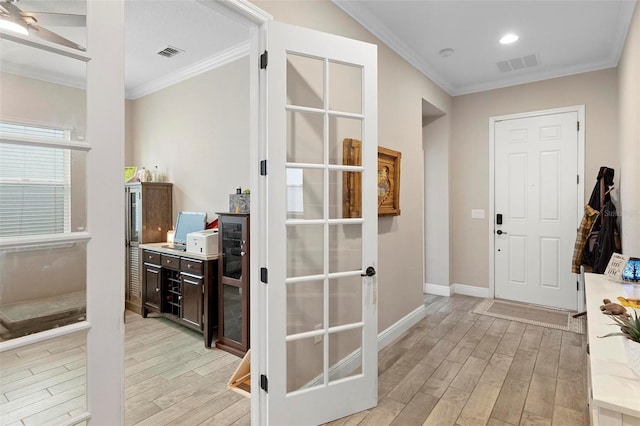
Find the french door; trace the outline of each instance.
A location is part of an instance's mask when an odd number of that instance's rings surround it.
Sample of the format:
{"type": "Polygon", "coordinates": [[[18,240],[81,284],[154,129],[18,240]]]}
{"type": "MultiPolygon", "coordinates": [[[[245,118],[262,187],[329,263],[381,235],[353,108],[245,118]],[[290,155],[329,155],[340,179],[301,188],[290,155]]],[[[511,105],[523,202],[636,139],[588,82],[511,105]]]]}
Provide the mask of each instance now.
{"type": "Polygon", "coordinates": [[[261,411],[254,423],[280,425],[318,424],[375,406],[377,401],[377,236],[376,174],[377,164],[377,47],[366,43],[270,21],[267,26],[268,65],[262,77],[267,97],[267,138],[263,149],[267,160],[262,187],[266,203],[261,225],[265,238],[261,240],[266,263],[261,285],[261,333],[267,336],[260,350],[261,411]],[[361,161],[347,162],[343,151],[345,139],[362,141],[361,161]],[[345,203],[362,206],[359,213],[346,217],[342,207],[345,203]],[[346,182],[361,183],[362,191],[350,191],[346,182]]]}
{"type": "MultiPolygon", "coordinates": [[[[123,331],[124,290],[121,284],[124,276],[122,175],[124,144],[124,0],[107,1],[43,2],[41,12],[57,13],[59,23],[69,13],[68,23],[50,26],[77,27],[56,29],[86,49],[70,47],[42,28],[44,39],[35,36],[38,30],[32,29],[23,34],[0,29],[0,66],[3,70],[2,77],[13,81],[2,88],[0,120],[32,131],[20,134],[0,132],[0,145],[20,154],[27,178],[21,191],[30,196],[50,184],[42,170],[54,169],[57,157],[63,166],[59,172],[65,183],[63,214],[64,226],[54,232],[49,229],[0,237],[0,264],[3,302],[0,312],[16,314],[13,318],[3,317],[4,323],[13,325],[0,344],[0,391],[3,395],[2,424],[74,424],[113,425],[123,423],[123,331]],[[38,314],[36,319],[25,316],[24,312],[38,314]],[[32,135],[34,130],[42,131],[42,135],[32,135]]],[[[49,210],[30,208],[26,201],[22,216],[49,219],[49,210]]],[[[16,191],[14,183],[5,181],[0,191],[4,200],[16,191]]],[[[20,3],[13,6],[27,9],[33,5],[20,3]]],[[[6,5],[16,16],[20,11],[6,5]]],[[[11,216],[5,208],[1,215],[11,216]]]]}

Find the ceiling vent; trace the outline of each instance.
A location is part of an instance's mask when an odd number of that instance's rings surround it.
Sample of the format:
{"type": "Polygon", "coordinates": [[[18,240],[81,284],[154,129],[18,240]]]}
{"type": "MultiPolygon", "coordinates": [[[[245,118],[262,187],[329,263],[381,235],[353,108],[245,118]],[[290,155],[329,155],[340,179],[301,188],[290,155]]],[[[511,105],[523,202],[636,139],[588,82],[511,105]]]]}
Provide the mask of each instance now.
{"type": "Polygon", "coordinates": [[[181,53],[185,51],[171,46],[167,46],[167,47],[156,53],[158,54],[158,55],[169,58],[173,57],[180,53],[181,53]]]}
{"type": "Polygon", "coordinates": [[[497,62],[497,66],[500,71],[504,73],[523,69],[537,66],[540,63],[536,54],[532,54],[525,56],[511,59],[503,61],[497,62]]]}

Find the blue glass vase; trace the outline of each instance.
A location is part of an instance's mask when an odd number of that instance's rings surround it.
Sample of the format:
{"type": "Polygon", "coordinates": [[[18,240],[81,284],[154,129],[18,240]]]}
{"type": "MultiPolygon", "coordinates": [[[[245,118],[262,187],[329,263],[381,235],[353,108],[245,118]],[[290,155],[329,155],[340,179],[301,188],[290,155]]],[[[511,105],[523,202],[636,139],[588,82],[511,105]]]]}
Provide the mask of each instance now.
{"type": "Polygon", "coordinates": [[[622,279],[630,281],[636,281],[634,282],[640,281],[640,258],[631,257],[628,261],[622,273],[622,279]]]}

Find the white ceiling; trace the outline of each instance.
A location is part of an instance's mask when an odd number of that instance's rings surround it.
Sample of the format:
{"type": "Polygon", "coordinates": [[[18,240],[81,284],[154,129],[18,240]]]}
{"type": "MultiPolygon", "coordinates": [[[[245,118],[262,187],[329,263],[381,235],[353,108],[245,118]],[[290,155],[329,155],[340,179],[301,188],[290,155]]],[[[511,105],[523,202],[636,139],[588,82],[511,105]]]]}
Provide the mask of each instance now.
{"type": "Polygon", "coordinates": [[[340,7],[449,93],[458,95],[616,66],[624,43],[635,5],[635,0],[514,0],[507,1],[463,0],[332,0],[340,7]],[[540,63],[536,66],[504,72],[497,67],[497,62],[523,57],[535,54],[540,63]],[[501,45],[498,40],[507,32],[517,33],[520,39],[512,45],[501,45]],[[439,52],[448,47],[455,51],[450,57],[440,57],[439,52]]]}
{"type": "MultiPolygon", "coordinates": [[[[229,52],[248,48],[249,33],[247,27],[208,6],[203,2],[187,0],[125,0],[125,84],[127,97],[136,97],[190,75],[192,70],[200,70],[213,60],[229,52]],[[170,59],[156,54],[168,46],[184,51],[170,59]]],[[[85,79],[86,67],[77,61],[62,58],[2,40],[0,62],[2,70],[58,83],[81,87],[85,79]]],[[[45,12],[86,14],[86,0],[59,0],[53,1],[21,0],[14,4],[24,12],[45,12]]],[[[86,28],[47,25],[46,28],[59,34],[83,46],[87,46],[86,28]]]]}
{"type": "MultiPolygon", "coordinates": [[[[340,7],[450,94],[458,95],[616,66],[623,46],[635,4],[635,0],[401,0],[332,0],[340,7]],[[498,68],[497,63],[534,54],[539,63],[535,66],[504,72],[498,68]],[[515,32],[521,37],[515,44],[504,46],[497,41],[505,32],[515,32]],[[446,48],[454,49],[450,57],[441,57],[438,52],[446,48]]],[[[247,28],[210,7],[205,6],[206,1],[186,0],[127,0],[125,4],[126,89],[129,97],[136,97],[168,81],[179,79],[187,70],[246,45],[249,35],[247,28]],[[157,52],[169,45],[185,51],[171,59],[158,56],[157,52]]],[[[32,54],[34,49],[13,46],[3,39],[0,49],[2,70],[72,85],[80,78],[84,81],[84,67],[70,60],[58,64],[44,54],[32,54]]],[[[15,4],[24,11],[38,11],[86,14],[85,0],[20,0],[15,4]]],[[[82,45],[87,45],[84,28],[46,26],[52,30],[82,45]]]]}

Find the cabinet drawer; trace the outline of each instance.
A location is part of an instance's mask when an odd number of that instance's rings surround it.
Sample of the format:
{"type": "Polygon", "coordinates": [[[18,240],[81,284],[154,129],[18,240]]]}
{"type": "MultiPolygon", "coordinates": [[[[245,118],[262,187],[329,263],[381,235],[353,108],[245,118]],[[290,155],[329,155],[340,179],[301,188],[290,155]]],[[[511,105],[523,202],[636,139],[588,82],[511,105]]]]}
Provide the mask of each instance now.
{"type": "Polygon", "coordinates": [[[180,267],[181,271],[190,273],[194,274],[203,275],[203,262],[198,260],[192,259],[182,258],[180,267]]]}
{"type": "Polygon", "coordinates": [[[164,255],[164,253],[161,257],[162,261],[162,266],[168,268],[168,269],[179,270],[180,268],[180,258],[176,256],[164,255]]]}
{"type": "Polygon", "coordinates": [[[160,253],[144,250],[143,255],[143,262],[145,263],[149,263],[159,265],[161,264],[161,257],[160,253]]]}

